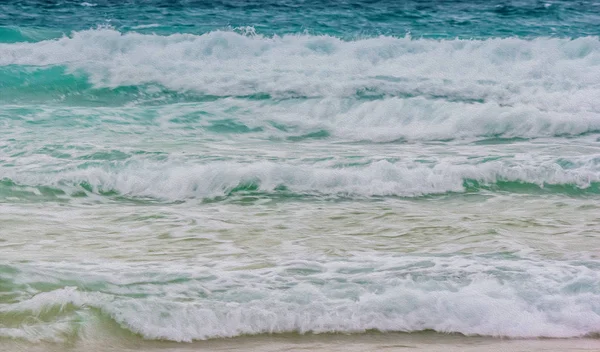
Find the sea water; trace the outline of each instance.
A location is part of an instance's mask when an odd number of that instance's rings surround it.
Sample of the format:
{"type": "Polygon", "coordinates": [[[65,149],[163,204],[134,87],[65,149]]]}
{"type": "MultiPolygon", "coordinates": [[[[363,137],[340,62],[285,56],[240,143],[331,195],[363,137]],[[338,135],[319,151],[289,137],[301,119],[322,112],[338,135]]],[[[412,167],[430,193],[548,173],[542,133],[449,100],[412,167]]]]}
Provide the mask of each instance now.
{"type": "Polygon", "coordinates": [[[430,331],[476,337],[529,338],[595,338],[600,332],[600,1],[290,1],[286,0],[118,1],[22,1],[0,2],[0,348],[22,343],[31,348],[106,346],[107,341],[145,341],[147,347],[169,341],[176,343],[255,335],[276,339],[281,335],[310,340],[314,334],[379,334],[402,342],[407,333],[430,331]]]}

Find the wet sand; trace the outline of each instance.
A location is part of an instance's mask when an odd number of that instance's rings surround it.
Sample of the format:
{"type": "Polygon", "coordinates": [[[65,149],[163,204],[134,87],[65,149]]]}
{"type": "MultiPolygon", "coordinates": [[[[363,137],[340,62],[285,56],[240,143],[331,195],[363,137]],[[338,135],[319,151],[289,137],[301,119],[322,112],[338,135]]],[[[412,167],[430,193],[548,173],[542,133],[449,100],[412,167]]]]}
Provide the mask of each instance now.
{"type": "Polygon", "coordinates": [[[387,333],[369,333],[360,335],[342,335],[334,334],[312,335],[264,335],[181,343],[143,340],[101,339],[82,340],[68,344],[58,343],[27,343],[20,341],[9,341],[5,340],[0,342],[0,351],[57,352],[61,351],[78,352],[123,352],[144,351],[149,352],[232,351],[272,352],[279,351],[319,351],[328,352],[395,351],[468,352],[472,351],[497,352],[525,352],[600,351],[600,339],[585,338],[579,339],[529,339],[525,340],[482,337],[470,337],[432,333],[387,333]]]}

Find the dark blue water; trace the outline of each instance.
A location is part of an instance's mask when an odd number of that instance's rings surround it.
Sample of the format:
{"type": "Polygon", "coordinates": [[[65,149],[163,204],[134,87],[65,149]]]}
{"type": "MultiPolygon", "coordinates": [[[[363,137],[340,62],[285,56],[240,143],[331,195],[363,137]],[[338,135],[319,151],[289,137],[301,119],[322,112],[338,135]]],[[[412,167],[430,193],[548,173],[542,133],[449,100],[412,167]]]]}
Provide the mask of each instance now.
{"type": "Polygon", "coordinates": [[[257,1],[230,0],[218,1],[93,1],[88,2],[78,1],[11,1],[0,4],[0,41],[35,40],[67,34],[71,31],[109,25],[121,31],[166,34],[185,32],[199,34],[218,29],[252,26],[258,33],[266,35],[297,33],[325,34],[348,38],[383,35],[434,38],[475,38],[519,36],[524,37],[550,36],[555,37],[577,37],[600,34],[600,2],[596,1],[420,1],[275,1],[271,0],[257,1]]]}

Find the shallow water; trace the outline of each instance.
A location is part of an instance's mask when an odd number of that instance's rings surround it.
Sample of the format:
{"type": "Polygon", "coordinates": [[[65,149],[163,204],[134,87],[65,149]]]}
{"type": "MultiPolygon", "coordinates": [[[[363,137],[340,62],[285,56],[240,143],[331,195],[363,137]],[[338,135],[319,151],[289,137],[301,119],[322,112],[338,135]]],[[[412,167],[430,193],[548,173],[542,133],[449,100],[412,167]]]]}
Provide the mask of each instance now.
{"type": "Polygon", "coordinates": [[[234,349],[279,350],[401,349],[404,344],[427,350],[597,349],[600,320],[600,102],[600,42],[597,23],[600,6],[595,2],[373,2],[338,2],[327,5],[310,2],[147,2],[143,3],[19,1],[0,5],[0,348],[96,350],[159,349],[234,349]]]}
{"type": "Polygon", "coordinates": [[[418,351],[441,352],[445,351],[456,352],[460,351],[521,352],[597,351],[600,345],[597,339],[566,339],[558,340],[550,339],[508,340],[479,337],[469,337],[422,332],[409,334],[395,333],[380,334],[372,333],[356,335],[298,335],[290,334],[267,336],[262,335],[246,337],[200,341],[187,344],[168,342],[135,340],[128,337],[116,340],[114,335],[104,341],[93,343],[81,341],[69,346],[57,344],[34,345],[16,341],[4,342],[3,347],[12,350],[19,350],[52,352],[65,351],[75,352],[80,351],[104,351],[109,352],[118,351],[122,352],[137,351],[151,352],[156,351],[183,352],[204,350],[215,351],[325,351],[329,352],[378,350],[393,351],[418,351]]]}

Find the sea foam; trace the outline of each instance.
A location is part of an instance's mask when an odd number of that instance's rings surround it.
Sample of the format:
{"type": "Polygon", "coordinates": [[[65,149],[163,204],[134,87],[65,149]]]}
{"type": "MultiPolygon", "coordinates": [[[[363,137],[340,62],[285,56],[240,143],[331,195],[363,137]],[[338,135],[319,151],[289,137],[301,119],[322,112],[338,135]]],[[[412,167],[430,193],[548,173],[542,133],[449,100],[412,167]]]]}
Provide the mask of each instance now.
{"type": "Polygon", "coordinates": [[[600,71],[594,68],[600,66],[600,42],[596,36],[575,39],[539,38],[529,40],[514,38],[478,40],[439,40],[386,37],[367,38],[348,41],[328,36],[290,35],[270,37],[238,34],[234,31],[216,31],[201,35],[177,34],[165,36],[120,32],[106,28],[75,32],[60,39],[29,43],[0,44],[0,65],[27,65],[37,67],[59,65],[68,67],[70,72],[86,74],[96,87],[140,86],[146,84],[159,84],[169,89],[180,91],[194,91],[217,96],[268,94],[274,97],[348,96],[357,94],[414,95],[472,101],[493,101],[503,105],[527,105],[542,110],[578,112],[600,112],[597,100],[600,71]]]}
{"type": "MultiPolygon", "coordinates": [[[[593,263],[490,257],[374,256],[362,252],[360,260],[326,261],[281,261],[276,268],[246,270],[242,273],[219,269],[233,263],[225,262],[210,270],[210,275],[205,275],[206,268],[177,267],[177,284],[170,281],[162,282],[155,274],[158,267],[148,264],[145,274],[132,281],[131,277],[103,266],[97,268],[105,280],[103,292],[90,292],[84,288],[86,282],[98,284],[101,276],[89,272],[90,264],[80,275],[62,265],[51,265],[43,271],[52,271],[56,286],[76,275],[83,288],[67,287],[35,295],[18,303],[0,305],[0,315],[13,315],[28,325],[29,316],[43,316],[49,321],[77,323],[74,317],[92,307],[124,327],[149,339],[185,341],[255,334],[292,332],[303,333],[326,333],[331,332],[354,333],[369,330],[408,332],[428,330],[469,335],[502,336],[518,338],[545,337],[578,337],[597,333],[600,322],[600,301],[597,286],[598,275],[593,263]]],[[[21,338],[36,337],[35,330],[24,328],[18,333],[18,328],[0,330],[2,334],[21,338]]],[[[23,274],[17,274],[20,282],[31,281],[23,274]]],[[[139,268],[128,268],[125,273],[137,272],[139,268]]]]}
{"type": "Polygon", "coordinates": [[[127,163],[118,162],[97,167],[89,167],[48,172],[17,173],[8,169],[4,174],[10,182],[4,182],[4,187],[22,190],[41,194],[35,187],[53,187],[69,194],[83,191],[104,194],[113,192],[130,197],[149,197],[161,200],[171,200],[200,199],[226,196],[236,192],[258,192],[323,196],[361,197],[380,196],[395,196],[408,197],[455,192],[466,192],[468,188],[495,187],[507,182],[519,184],[534,185],[540,189],[553,185],[575,190],[597,192],[597,185],[600,180],[600,165],[597,157],[585,157],[577,159],[556,161],[552,160],[544,161],[522,160],[494,161],[472,164],[459,164],[443,161],[429,165],[408,161],[393,162],[382,160],[349,167],[337,167],[335,163],[307,164],[287,164],[264,161],[251,163],[219,162],[191,165],[187,162],[151,162],[147,161],[127,163]]]}
{"type": "Polygon", "coordinates": [[[331,136],[349,140],[391,141],[400,139],[415,140],[440,140],[483,136],[529,138],[555,136],[571,136],[600,131],[600,102],[595,97],[600,96],[600,41],[596,36],[573,39],[547,38],[524,39],[514,38],[475,40],[438,40],[403,37],[381,37],[347,40],[329,36],[293,35],[267,37],[255,33],[241,34],[236,31],[215,31],[200,35],[176,34],[165,36],[134,33],[121,33],[109,27],[76,32],[58,39],[29,43],[0,43],[0,77],[4,77],[7,99],[36,99],[35,90],[51,101],[60,102],[74,95],[71,105],[86,97],[107,104],[118,101],[128,105],[165,104],[184,100],[200,101],[193,108],[211,113],[216,117],[236,120],[245,125],[266,129],[274,122],[286,127],[297,126],[308,132],[323,128],[331,136]],[[68,75],[71,79],[58,79],[57,75],[68,75]]]}

